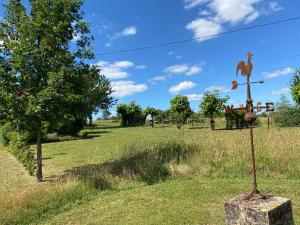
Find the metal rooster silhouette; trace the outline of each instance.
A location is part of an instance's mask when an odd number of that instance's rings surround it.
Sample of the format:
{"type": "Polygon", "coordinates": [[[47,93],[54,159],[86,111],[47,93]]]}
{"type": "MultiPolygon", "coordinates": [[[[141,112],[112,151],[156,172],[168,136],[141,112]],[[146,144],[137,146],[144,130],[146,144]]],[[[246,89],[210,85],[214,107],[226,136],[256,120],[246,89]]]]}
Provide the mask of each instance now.
{"type": "Polygon", "coordinates": [[[246,78],[250,78],[253,67],[252,60],[253,55],[250,51],[247,55],[248,57],[248,61],[246,66],[246,63],[243,61],[239,62],[239,64],[237,65],[236,76],[237,74],[237,77],[240,70],[242,75],[248,77],[246,78]]]}

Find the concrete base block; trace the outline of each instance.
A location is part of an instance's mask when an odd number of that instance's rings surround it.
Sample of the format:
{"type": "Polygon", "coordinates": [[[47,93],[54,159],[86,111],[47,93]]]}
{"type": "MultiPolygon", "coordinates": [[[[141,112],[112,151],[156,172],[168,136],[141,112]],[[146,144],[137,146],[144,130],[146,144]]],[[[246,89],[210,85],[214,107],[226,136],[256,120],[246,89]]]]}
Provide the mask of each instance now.
{"type": "Polygon", "coordinates": [[[225,203],[225,214],[227,225],[294,225],[293,218],[291,201],[289,199],[277,197],[262,198],[258,195],[254,195],[251,199],[247,200],[246,195],[241,195],[231,199],[225,203]]]}

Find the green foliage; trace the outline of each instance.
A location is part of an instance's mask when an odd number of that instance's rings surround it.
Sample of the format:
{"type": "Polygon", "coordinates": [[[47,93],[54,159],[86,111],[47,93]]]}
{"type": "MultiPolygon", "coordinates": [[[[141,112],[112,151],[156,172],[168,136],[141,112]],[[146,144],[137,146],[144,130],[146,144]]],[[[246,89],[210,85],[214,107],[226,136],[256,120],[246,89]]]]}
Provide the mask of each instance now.
{"type": "Polygon", "coordinates": [[[27,143],[28,136],[24,133],[20,133],[12,131],[8,134],[9,138],[9,150],[23,165],[26,168],[30,175],[34,175],[35,167],[35,160],[33,152],[30,149],[29,145],[27,143]]]}
{"type": "Polygon", "coordinates": [[[98,66],[88,64],[87,60],[93,59],[92,37],[88,25],[83,19],[83,15],[80,9],[84,1],[79,0],[58,0],[54,1],[42,0],[35,0],[29,1],[27,9],[20,0],[11,0],[5,5],[5,14],[3,19],[0,23],[0,40],[4,42],[0,49],[0,117],[4,119],[15,123],[22,127],[29,125],[31,130],[35,129],[37,144],[38,165],[37,170],[38,179],[42,181],[41,162],[41,135],[43,122],[48,122],[53,126],[58,125],[57,132],[64,134],[75,134],[83,127],[78,128],[82,121],[93,112],[101,108],[106,108],[114,102],[113,98],[109,95],[113,92],[109,82],[101,73],[98,66]],[[76,36],[76,46],[71,51],[70,44],[76,36]]]}
{"type": "Polygon", "coordinates": [[[179,129],[181,128],[181,124],[185,122],[187,119],[192,113],[188,99],[186,96],[182,96],[178,95],[177,96],[172,99],[171,98],[170,104],[171,102],[171,110],[174,114],[176,118],[177,124],[177,128],[179,129]]]}
{"type": "Polygon", "coordinates": [[[102,112],[102,119],[105,120],[109,120],[111,115],[111,112],[107,109],[103,109],[102,112]]]}
{"type": "Polygon", "coordinates": [[[295,106],[291,104],[285,96],[281,96],[280,100],[276,105],[276,110],[273,114],[273,119],[275,124],[280,127],[291,127],[300,126],[300,106],[295,106]]]}
{"type": "Polygon", "coordinates": [[[225,103],[228,101],[229,97],[220,98],[222,97],[220,97],[218,92],[206,92],[203,97],[203,99],[200,105],[200,108],[203,113],[207,116],[210,116],[214,114],[215,113],[219,114],[221,113],[225,103]]]}
{"type": "Polygon", "coordinates": [[[153,108],[154,107],[148,107],[143,111],[145,112],[143,112],[146,118],[144,119],[147,119],[147,116],[150,115],[151,117],[151,126],[154,127],[154,122],[155,116],[156,116],[162,112],[161,110],[153,108]]]}
{"type": "Polygon", "coordinates": [[[244,117],[246,113],[246,110],[232,110],[234,111],[226,112],[225,111],[226,125],[226,129],[231,129],[235,126],[238,129],[242,129],[249,126],[249,124],[245,121],[244,117]]]}
{"type": "Polygon", "coordinates": [[[213,117],[214,113],[219,114],[221,114],[223,108],[225,103],[228,101],[229,97],[220,98],[218,91],[213,91],[215,92],[208,92],[204,93],[204,95],[202,101],[200,105],[200,108],[204,115],[209,116],[211,120],[210,122],[211,126],[211,129],[215,129],[215,124],[214,119],[213,117]]]}
{"type": "Polygon", "coordinates": [[[159,122],[160,123],[168,123],[172,120],[173,116],[173,114],[171,110],[169,109],[167,110],[162,110],[164,111],[160,110],[159,112],[154,118],[154,120],[159,122]]]}
{"type": "Polygon", "coordinates": [[[145,115],[141,107],[134,102],[132,102],[128,104],[119,104],[117,107],[117,112],[121,117],[121,125],[124,126],[135,126],[144,124],[145,120],[145,115]]]}
{"type": "Polygon", "coordinates": [[[69,114],[64,116],[64,120],[60,121],[57,125],[56,129],[53,131],[56,131],[59,135],[64,136],[68,135],[75,136],[77,135],[80,130],[82,130],[85,124],[85,119],[81,117],[77,118],[76,118],[72,115],[69,114]]]}
{"type": "Polygon", "coordinates": [[[9,134],[12,130],[13,131],[12,125],[10,123],[6,123],[2,125],[0,129],[0,133],[1,143],[5,146],[7,146],[9,143],[9,134]]]}
{"type": "Polygon", "coordinates": [[[79,137],[83,138],[87,138],[89,132],[87,131],[89,130],[81,130],[78,134],[79,137]]]}
{"type": "Polygon", "coordinates": [[[161,112],[161,110],[153,108],[154,107],[147,107],[144,111],[144,113],[147,117],[147,115],[151,115],[152,118],[157,115],[161,112]]]}
{"type": "Polygon", "coordinates": [[[292,79],[290,87],[291,87],[291,93],[294,101],[298,104],[300,104],[300,68],[296,70],[294,75],[292,79]]]}

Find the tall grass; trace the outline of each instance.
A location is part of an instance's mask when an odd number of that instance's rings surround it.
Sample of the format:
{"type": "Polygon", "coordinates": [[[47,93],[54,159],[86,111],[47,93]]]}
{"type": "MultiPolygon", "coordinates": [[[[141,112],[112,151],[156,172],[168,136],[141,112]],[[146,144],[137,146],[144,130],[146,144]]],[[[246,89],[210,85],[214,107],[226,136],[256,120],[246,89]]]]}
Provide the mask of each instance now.
{"type": "Polygon", "coordinates": [[[119,179],[137,180],[142,181],[148,184],[154,184],[164,180],[171,175],[173,171],[170,167],[171,163],[178,165],[187,160],[198,148],[196,145],[186,143],[182,141],[166,140],[153,145],[149,143],[128,145],[120,157],[114,161],[98,164],[92,164],[74,168],[66,171],[64,177],[71,178],[75,178],[93,186],[102,189],[110,188],[115,181],[119,179]]]}
{"type": "Polygon", "coordinates": [[[0,224],[5,225],[15,225],[20,224],[25,225],[40,222],[48,218],[48,219],[59,213],[68,211],[72,208],[89,201],[93,199],[97,194],[96,190],[90,188],[84,185],[70,182],[63,185],[58,183],[54,184],[47,184],[41,187],[40,185],[37,189],[29,189],[21,196],[19,195],[17,199],[16,196],[12,196],[1,202],[2,204],[0,212],[0,224]]]}

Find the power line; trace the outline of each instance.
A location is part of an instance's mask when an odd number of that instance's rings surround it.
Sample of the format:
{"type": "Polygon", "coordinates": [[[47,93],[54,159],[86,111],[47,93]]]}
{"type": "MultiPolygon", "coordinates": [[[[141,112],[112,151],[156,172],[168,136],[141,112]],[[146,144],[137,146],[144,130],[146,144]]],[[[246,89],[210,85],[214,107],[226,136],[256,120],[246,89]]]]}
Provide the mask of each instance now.
{"type": "Polygon", "coordinates": [[[97,54],[94,54],[99,56],[112,55],[119,54],[132,52],[145,50],[147,49],[158,48],[162,47],[175,45],[202,39],[210,38],[239,32],[264,27],[270,26],[282,23],[290,22],[298,20],[300,20],[300,16],[296,17],[295,17],[282,20],[279,20],[267,23],[252,26],[241,28],[219,33],[209,35],[201,36],[193,38],[178,40],[168,42],[140,47],[115,51],[110,51],[97,54]]]}

